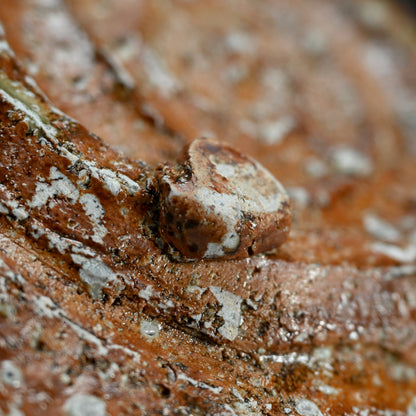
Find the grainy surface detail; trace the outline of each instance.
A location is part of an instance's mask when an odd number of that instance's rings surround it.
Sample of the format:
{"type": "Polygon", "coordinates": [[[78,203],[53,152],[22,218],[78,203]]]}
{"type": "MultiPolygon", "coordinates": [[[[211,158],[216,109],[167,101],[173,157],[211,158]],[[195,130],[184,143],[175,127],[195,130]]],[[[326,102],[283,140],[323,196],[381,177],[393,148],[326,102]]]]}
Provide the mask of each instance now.
{"type": "Polygon", "coordinates": [[[209,415],[214,416],[279,415],[412,416],[416,415],[416,86],[416,22],[393,2],[372,0],[350,1],[211,0],[207,1],[75,0],[0,0],[0,17],[4,30],[0,34],[0,416],[209,415]]]}

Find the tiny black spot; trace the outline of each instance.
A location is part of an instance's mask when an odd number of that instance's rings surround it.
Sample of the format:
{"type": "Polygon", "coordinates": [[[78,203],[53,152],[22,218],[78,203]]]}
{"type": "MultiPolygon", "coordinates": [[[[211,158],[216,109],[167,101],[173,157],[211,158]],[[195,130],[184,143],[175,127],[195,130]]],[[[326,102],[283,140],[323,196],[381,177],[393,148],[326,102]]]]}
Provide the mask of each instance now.
{"type": "Polygon", "coordinates": [[[266,334],[269,329],[270,325],[270,323],[266,321],[262,321],[259,326],[258,331],[258,336],[261,337],[266,334]]]}
{"type": "Polygon", "coordinates": [[[40,351],[47,351],[47,347],[45,342],[42,340],[38,339],[35,344],[34,347],[35,350],[40,351]]]}
{"type": "Polygon", "coordinates": [[[188,219],[184,225],[184,228],[187,229],[191,229],[197,227],[199,225],[199,221],[192,219],[189,220],[188,219]]]}
{"type": "Polygon", "coordinates": [[[198,250],[198,245],[194,243],[192,243],[188,245],[189,249],[192,253],[196,253],[198,250]]]}
{"type": "Polygon", "coordinates": [[[166,220],[169,224],[170,223],[173,221],[173,216],[169,211],[165,213],[166,220]]]}
{"type": "Polygon", "coordinates": [[[185,183],[191,180],[192,176],[192,169],[188,164],[184,164],[184,165],[180,167],[178,174],[174,182],[177,183],[185,183]]]}
{"type": "Polygon", "coordinates": [[[176,222],[175,225],[177,230],[181,233],[182,231],[182,223],[178,222],[176,222]]]}
{"type": "Polygon", "coordinates": [[[167,387],[161,384],[158,384],[157,387],[158,392],[161,397],[164,398],[169,398],[171,393],[170,389],[167,387]]]}
{"type": "Polygon", "coordinates": [[[255,220],[255,216],[252,214],[248,212],[244,212],[244,219],[249,222],[253,222],[255,220]]]}
{"type": "Polygon", "coordinates": [[[210,153],[214,155],[215,154],[220,153],[222,150],[223,149],[219,146],[215,144],[211,143],[207,142],[209,143],[204,143],[204,146],[206,150],[210,153]]]}
{"type": "Polygon", "coordinates": [[[289,202],[285,200],[284,199],[281,203],[282,207],[285,208],[289,208],[290,206],[289,202]]]}
{"type": "Polygon", "coordinates": [[[113,301],[112,306],[120,306],[121,304],[121,299],[119,296],[113,301]]]}

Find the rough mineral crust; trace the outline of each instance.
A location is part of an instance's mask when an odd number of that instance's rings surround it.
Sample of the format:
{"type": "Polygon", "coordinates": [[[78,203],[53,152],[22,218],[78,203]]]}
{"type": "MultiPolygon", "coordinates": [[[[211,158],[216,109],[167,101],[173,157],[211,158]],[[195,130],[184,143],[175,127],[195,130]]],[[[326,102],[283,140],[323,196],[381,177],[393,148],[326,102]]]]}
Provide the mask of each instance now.
{"type": "Polygon", "coordinates": [[[189,1],[1,0],[0,15],[5,31],[0,36],[0,415],[231,415],[288,415],[413,416],[416,408],[416,148],[414,115],[416,111],[415,24],[394,2],[317,0],[313,2],[269,0],[189,1]],[[292,227],[289,238],[278,250],[241,259],[202,259],[187,262],[168,250],[160,233],[159,184],[155,177],[159,164],[167,161],[173,166],[183,147],[197,137],[209,137],[256,159],[282,183],[291,199],[292,227]]]}

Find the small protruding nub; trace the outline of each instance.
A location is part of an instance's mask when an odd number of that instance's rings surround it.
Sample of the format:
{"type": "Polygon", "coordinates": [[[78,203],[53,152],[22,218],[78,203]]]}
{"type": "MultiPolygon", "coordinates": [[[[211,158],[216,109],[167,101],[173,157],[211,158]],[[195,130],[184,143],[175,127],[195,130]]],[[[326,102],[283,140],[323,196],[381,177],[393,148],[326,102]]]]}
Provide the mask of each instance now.
{"type": "Polygon", "coordinates": [[[291,215],[289,199],[282,185],[259,163],[224,144],[209,139],[197,139],[187,147],[179,164],[174,167],[164,166],[159,173],[160,202],[160,230],[162,237],[185,257],[193,259],[206,258],[224,259],[241,258],[267,251],[279,246],[288,238],[291,222],[291,215]]]}

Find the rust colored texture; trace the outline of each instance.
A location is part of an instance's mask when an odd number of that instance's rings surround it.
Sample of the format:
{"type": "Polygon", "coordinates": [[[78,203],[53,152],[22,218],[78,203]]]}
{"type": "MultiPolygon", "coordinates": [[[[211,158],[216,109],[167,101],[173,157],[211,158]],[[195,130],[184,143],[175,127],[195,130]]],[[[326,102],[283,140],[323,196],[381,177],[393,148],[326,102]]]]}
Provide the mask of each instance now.
{"type": "Polygon", "coordinates": [[[414,18],[405,14],[393,1],[269,0],[146,1],[138,0],[0,0],[0,70],[0,416],[62,415],[66,416],[147,415],[273,416],[278,415],[415,416],[416,407],[416,27],[414,18]]]}

